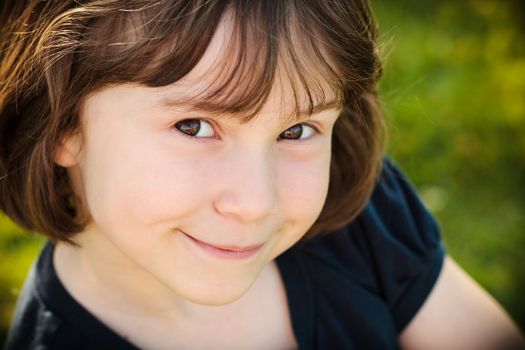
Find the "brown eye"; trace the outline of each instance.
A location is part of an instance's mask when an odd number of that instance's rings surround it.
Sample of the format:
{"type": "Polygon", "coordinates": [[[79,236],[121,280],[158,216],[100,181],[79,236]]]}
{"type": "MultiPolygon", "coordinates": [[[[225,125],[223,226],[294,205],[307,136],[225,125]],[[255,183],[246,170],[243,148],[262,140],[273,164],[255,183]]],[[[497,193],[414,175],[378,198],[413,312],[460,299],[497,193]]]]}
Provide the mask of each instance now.
{"type": "Polygon", "coordinates": [[[289,139],[298,139],[301,137],[303,130],[301,129],[303,129],[301,124],[297,124],[286,130],[282,133],[281,132],[280,138],[289,139]]]}
{"type": "Polygon", "coordinates": [[[184,134],[192,137],[203,138],[214,137],[214,131],[211,125],[207,121],[199,119],[187,119],[176,123],[174,126],[181,132],[184,134]]]}
{"type": "Polygon", "coordinates": [[[282,133],[280,134],[279,139],[296,140],[300,140],[310,138],[316,131],[313,127],[306,124],[297,124],[289,128],[282,133]]]}

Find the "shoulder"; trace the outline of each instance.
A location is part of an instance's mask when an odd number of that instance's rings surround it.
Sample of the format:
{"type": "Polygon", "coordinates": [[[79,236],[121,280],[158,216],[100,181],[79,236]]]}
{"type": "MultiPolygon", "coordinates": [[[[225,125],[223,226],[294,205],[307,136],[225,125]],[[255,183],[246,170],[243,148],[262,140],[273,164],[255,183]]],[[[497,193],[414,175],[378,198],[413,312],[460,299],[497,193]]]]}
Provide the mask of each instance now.
{"type": "Polygon", "coordinates": [[[69,294],[60,281],[54,268],[53,261],[54,246],[49,242],[43,249],[36,263],[32,268],[21,293],[10,328],[5,350],[44,349],[122,349],[137,350],[134,346],[114,332],[102,323],[69,294]]]}
{"type": "Polygon", "coordinates": [[[36,265],[34,265],[30,271],[18,300],[14,316],[13,316],[5,348],[6,350],[15,349],[33,349],[49,345],[53,340],[57,331],[60,326],[60,320],[54,313],[50,311],[42,300],[38,293],[37,287],[37,280],[36,265]]]}
{"type": "MultiPolygon", "coordinates": [[[[441,241],[439,228],[436,221],[419,199],[413,187],[392,161],[385,159],[383,169],[369,202],[361,214],[349,225],[335,232],[315,238],[301,247],[301,253],[306,263],[311,269],[323,272],[327,276],[326,270],[337,271],[332,282],[327,281],[322,282],[342,285],[343,280],[377,298],[385,306],[394,322],[395,331],[399,333],[409,322],[427,298],[439,275],[444,259],[445,251],[441,241]]],[[[350,294],[343,293],[337,297],[350,298],[350,294]]]]}
{"type": "Polygon", "coordinates": [[[409,259],[405,262],[410,265],[411,260],[420,262],[443,252],[439,227],[436,220],[423,204],[412,185],[406,177],[391,160],[385,159],[382,173],[378,181],[368,205],[357,220],[349,226],[352,231],[364,234],[368,237],[373,249],[378,250],[384,254],[393,253],[392,258],[400,258],[409,259]]]}

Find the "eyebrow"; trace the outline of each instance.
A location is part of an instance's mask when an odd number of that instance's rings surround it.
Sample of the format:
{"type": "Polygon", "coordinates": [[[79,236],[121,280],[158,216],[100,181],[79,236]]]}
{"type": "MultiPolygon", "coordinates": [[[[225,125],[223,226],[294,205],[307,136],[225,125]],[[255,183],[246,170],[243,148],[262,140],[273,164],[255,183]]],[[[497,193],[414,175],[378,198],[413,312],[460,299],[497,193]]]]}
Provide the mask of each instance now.
{"type": "MultiPolygon", "coordinates": [[[[223,103],[215,103],[209,100],[175,99],[165,97],[160,100],[160,106],[164,108],[171,109],[179,107],[192,111],[199,112],[204,112],[216,114],[218,116],[225,116],[228,114],[236,114],[234,113],[216,112],[218,111],[222,111],[226,109],[223,103]]],[[[313,115],[319,114],[328,110],[337,110],[342,108],[342,104],[340,100],[336,99],[332,99],[327,101],[323,101],[313,105],[311,111],[305,111],[293,112],[290,116],[300,119],[313,115]]]]}
{"type": "Polygon", "coordinates": [[[336,99],[326,101],[313,105],[313,107],[311,111],[311,113],[305,111],[301,111],[300,113],[301,115],[305,115],[312,114],[310,115],[318,114],[325,111],[335,109],[341,109],[342,105],[340,101],[336,99]]]}

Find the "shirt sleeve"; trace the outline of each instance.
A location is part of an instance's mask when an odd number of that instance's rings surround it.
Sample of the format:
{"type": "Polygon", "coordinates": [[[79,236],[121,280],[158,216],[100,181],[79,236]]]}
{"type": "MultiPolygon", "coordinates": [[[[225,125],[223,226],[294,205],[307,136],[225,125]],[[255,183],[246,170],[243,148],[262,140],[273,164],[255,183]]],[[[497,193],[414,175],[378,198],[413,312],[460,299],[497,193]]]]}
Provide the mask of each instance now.
{"type": "Polygon", "coordinates": [[[387,304],[392,316],[397,332],[401,332],[414,316],[426,300],[440,273],[444,258],[445,251],[440,238],[440,231],[435,219],[423,205],[409,182],[391,161],[387,159],[384,163],[383,171],[369,204],[361,216],[369,248],[368,254],[376,280],[378,290],[387,304]]]}

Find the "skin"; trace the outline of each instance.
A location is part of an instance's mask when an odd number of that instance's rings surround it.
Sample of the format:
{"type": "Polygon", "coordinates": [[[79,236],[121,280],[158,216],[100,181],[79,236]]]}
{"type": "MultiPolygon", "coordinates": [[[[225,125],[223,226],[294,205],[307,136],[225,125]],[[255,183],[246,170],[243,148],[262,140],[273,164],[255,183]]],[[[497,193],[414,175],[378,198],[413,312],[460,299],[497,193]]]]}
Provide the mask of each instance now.
{"type": "Polygon", "coordinates": [[[525,340],[518,328],[500,305],[453,261],[450,257],[447,257],[439,277],[432,291],[424,304],[410,323],[400,335],[400,342],[403,348],[409,350],[425,349],[432,350],[444,349],[459,350],[516,350],[525,349],[525,340]]]}
{"type": "MultiPolygon", "coordinates": [[[[86,123],[82,143],[80,136],[68,138],[57,160],[67,168],[86,212],[92,219],[91,224],[76,239],[82,249],[59,245],[57,249],[59,275],[62,270],[65,281],[83,278],[71,283],[82,295],[81,299],[93,299],[92,295],[105,294],[104,300],[113,300],[112,305],[122,311],[150,314],[166,313],[170,309],[172,315],[186,315],[194,319],[194,305],[225,305],[236,301],[246,292],[270,262],[300,239],[319,215],[327,194],[331,131],[338,114],[332,110],[314,116],[307,122],[319,129],[306,140],[280,140],[278,136],[292,125],[284,124],[273,106],[265,110],[258,119],[242,125],[235,119],[207,119],[215,130],[213,137],[191,138],[174,128],[174,124],[194,115],[158,107],[165,92],[139,86],[120,86],[104,90],[90,97],[83,110],[86,123]],[[196,245],[183,232],[207,244],[245,247],[257,244],[263,244],[255,256],[240,260],[220,259],[209,255],[196,245]],[[90,291],[79,286],[87,284],[98,290],[90,291]]],[[[314,130],[304,125],[306,134],[314,130]]]]}
{"type": "MultiPolygon", "coordinates": [[[[68,291],[92,313],[117,332],[142,348],[211,348],[252,348],[272,346],[268,338],[275,342],[274,348],[295,348],[284,289],[273,260],[299,240],[319,216],[325,201],[328,187],[332,129],[340,111],[332,108],[298,120],[290,117],[294,99],[286,76],[281,69],[268,99],[257,117],[243,125],[237,115],[216,115],[199,111],[172,100],[187,100],[206,90],[221,71],[221,58],[229,29],[226,20],[218,29],[204,57],[189,75],[175,84],[159,89],[130,84],[108,87],[90,95],[82,105],[81,114],[82,129],[78,134],[65,135],[55,157],[56,164],[67,168],[81,214],[90,216],[90,224],[74,238],[81,248],[58,243],[54,258],[57,273],[68,291]],[[243,247],[262,245],[252,257],[237,260],[217,258],[202,249],[188,236],[210,245],[243,247]],[[200,120],[200,132],[192,137],[182,132],[180,126],[190,119],[200,120]],[[298,140],[283,137],[290,128],[299,125],[304,129],[298,140]]],[[[326,88],[328,100],[335,94],[326,88]]]]}

